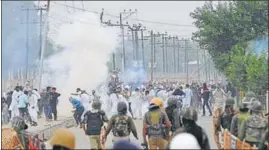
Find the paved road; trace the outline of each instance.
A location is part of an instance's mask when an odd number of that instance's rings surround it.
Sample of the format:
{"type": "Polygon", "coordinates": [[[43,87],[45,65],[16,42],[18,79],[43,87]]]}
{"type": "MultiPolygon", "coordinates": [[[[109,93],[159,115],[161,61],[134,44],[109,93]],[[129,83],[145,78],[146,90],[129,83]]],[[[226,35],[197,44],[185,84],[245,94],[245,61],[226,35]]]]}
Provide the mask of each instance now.
{"type": "MultiPolygon", "coordinates": [[[[208,135],[210,142],[211,149],[217,149],[213,136],[212,117],[207,117],[200,117],[198,121],[198,124],[202,126],[208,135]]],[[[87,137],[82,130],[83,129],[77,128],[71,128],[77,139],[76,140],[76,149],[88,149],[90,148],[90,144],[89,141],[87,137]]],[[[142,121],[140,120],[135,120],[135,122],[138,132],[139,136],[139,140],[136,140],[132,135],[131,137],[131,141],[136,144],[140,146],[141,145],[142,137],[142,121]]],[[[106,144],[106,148],[110,148],[112,145],[112,139],[111,135],[109,135],[106,144]]],[[[49,144],[47,144],[47,148],[51,148],[49,144]]]]}

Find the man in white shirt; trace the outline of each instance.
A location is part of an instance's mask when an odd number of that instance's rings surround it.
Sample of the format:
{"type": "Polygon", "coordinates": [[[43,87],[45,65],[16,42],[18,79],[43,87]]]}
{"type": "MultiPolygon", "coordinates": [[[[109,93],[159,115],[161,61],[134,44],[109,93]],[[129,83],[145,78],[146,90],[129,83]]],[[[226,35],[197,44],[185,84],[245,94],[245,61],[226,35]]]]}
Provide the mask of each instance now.
{"type": "Polygon", "coordinates": [[[190,86],[189,84],[186,84],[186,88],[184,89],[185,97],[183,99],[183,107],[190,107],[191,102],[191,98],[193,97],[192,89],[191,91],[190,86]]]}
{"type": "Polygon", "coordinates": [[[214,112],[217,108],[223,108],[225,100],[225,99],[227,96],[227,95],[224,91],[219,85],[213,92],[213,96],[215,100],[214,108],[214,112]]]}

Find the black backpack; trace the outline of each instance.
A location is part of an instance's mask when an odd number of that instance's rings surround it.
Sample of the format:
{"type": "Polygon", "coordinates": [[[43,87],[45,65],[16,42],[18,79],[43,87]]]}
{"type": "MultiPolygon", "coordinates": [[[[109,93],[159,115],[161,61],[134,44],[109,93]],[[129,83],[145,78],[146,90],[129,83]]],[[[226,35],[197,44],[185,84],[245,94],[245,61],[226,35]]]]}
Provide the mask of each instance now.
{"type": "Polygon", "coordinates": [[[103,122],[101,113],[99,111],[94,113],[90,111],[88,111],[85,115],[86,118],[87,116],[87,129],[86,134],[89,135],[100,135],[102,126],[103,126],[103,122]]]}
{"type": "Polygon", "coordinates": [[[129,135],[130,133],[128,120],[128,116],[117,116],[115,119],[115,123],[113,132],[114,136],[120,137],[124,137],[129,135]]]}

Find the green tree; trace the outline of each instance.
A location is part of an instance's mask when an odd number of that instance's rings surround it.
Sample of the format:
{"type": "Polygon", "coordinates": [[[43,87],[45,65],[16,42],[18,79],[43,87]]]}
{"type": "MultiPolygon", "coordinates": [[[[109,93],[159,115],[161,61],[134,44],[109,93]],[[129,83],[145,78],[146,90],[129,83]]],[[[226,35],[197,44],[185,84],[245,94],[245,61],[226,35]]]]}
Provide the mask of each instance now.
{"type": "Polygon", "coordinates": [[[194,23],[198,30],[197,32],[193,33],[193,40],[197,41],[201,47],[208,50],[215,64],[216,69],[225,74],[227,78],[231,80],[237,87],[246,90],[255,84],[254,89],[260,87],[258,80],[267,78],[267,84],[268,82],[268,64],[264,63],[269,59],[264,54],[261,56],[257,56],[251,53],[246,54],[246,50],[249,44],[249,41],[254,40],[259,37],[267,35],[268,31],[268,1],[234,1],[232,2],[227,2],[219,3],[214,6],[212,2],[206,2],[204,6],[196,8],[190,15],[195,20],[194,23]]]}

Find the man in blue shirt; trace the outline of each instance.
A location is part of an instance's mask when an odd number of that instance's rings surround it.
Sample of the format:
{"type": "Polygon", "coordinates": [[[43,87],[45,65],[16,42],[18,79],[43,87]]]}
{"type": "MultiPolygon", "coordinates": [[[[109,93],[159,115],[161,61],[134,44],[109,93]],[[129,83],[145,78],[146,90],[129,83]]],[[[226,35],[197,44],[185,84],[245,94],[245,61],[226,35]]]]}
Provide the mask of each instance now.
{"type": "Polygon", "coordinates": [[[74,98],[70,97],[69,100],[72,104],[74,108],[74,116],[73,114],[75,121],[76,119],[77,127],[79,124],[81,129],[82,127],[82,122],[81,117],[84,111],[84,107],[80,101],[74,98]]]}
{"type": "Polygon", "coordinates": [[[28,101],[28,91],[24,91],[24,93],[19,96],[18,101],[19,99],[18,104],[19,112],[21,117],[23,118],[27,117],[28,120],[32,123],[27,107],[29,102],[28,101]]]}

